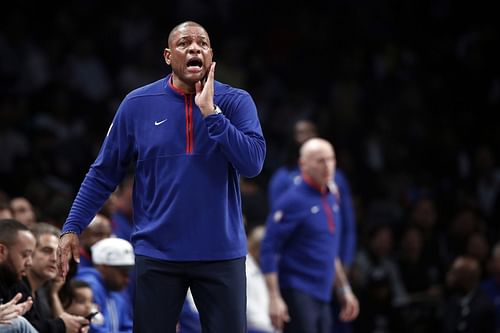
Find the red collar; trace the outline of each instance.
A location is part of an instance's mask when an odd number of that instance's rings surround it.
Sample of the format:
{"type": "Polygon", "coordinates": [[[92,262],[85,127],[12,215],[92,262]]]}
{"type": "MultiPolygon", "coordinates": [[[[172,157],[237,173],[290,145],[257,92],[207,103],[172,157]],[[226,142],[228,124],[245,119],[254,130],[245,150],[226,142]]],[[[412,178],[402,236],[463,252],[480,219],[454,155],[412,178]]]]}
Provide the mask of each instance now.
{"type": "Polygon", "coordinates": [[[321,185],[314,181],[313,178],[306,174],[302,172],[302,177],[304,180],[304,182],[318,191],[322,194],[326,193],[328,190],[327,186],[325,185],[321,185]]]}

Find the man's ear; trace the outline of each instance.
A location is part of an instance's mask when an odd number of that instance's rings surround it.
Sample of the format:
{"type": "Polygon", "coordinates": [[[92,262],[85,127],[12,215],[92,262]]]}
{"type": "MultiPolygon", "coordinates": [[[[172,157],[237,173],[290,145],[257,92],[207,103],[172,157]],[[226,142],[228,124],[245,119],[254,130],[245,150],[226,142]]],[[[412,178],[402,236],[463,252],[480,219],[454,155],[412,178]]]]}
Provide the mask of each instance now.
{"type": "Polygon", "coordinates": [[[4,244],[0,243],[0,264],[5,262],[7,258],[8,254],[8,247],[4,244]]]}
{"type": "Polygon", "coordinates": [[[170,65],[171,63],[170,57],[171,55],[170,49],[166,48],[165,48],[163,53],[164,59],[167,65],[170,65]]]}

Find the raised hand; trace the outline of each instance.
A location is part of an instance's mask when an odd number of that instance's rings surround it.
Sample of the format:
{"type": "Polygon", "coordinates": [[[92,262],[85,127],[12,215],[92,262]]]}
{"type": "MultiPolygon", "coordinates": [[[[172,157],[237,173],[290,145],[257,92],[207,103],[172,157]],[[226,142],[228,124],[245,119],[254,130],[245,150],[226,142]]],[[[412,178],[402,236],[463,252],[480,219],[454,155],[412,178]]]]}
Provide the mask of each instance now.
{"type": "Polygon", "coordinates": [[[213,102],[214,94],[214,76],[216,63],[214,61],[210,67],[206,80],[204,83],[200,81],[196,83],[195,87],[196,89],[195,103],[200,109],[204,117],[214,113],[214,100],[213,102]]]}

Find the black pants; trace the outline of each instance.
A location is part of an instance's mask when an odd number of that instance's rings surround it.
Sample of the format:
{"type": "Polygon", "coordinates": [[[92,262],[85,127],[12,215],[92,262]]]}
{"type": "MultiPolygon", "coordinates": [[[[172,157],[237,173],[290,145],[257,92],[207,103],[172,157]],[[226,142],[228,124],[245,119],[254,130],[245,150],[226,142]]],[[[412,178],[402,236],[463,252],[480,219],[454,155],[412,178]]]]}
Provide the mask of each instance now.
{"type": "Polygon", "coordinates": [[[189,286],[199,313],[203,333],[246,333],[246,290],[245,257],[223,261],[206,261],[184,262],[163,261],[141,256],[136,256],[136,293],[134,309],[134,333],[175,333],[178,320],[186,295],[189,286]]]}
{"type": "Polygon", "coordinates": [[[281,289],[282,296],[287,306],[290,317],[290,321],[286,323],[283,332],[288,333],[331,333],[331,315],[330,304],[327,302],[321,301],[301,291],[293,289],[281,289]]]}

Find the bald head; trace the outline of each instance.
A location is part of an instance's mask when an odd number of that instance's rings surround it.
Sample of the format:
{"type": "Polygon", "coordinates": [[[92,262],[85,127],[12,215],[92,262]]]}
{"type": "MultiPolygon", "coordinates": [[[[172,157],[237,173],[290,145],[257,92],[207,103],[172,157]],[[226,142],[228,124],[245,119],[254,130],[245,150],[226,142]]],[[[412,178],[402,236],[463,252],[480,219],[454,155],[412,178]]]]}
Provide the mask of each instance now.
{"type": "Polygon", "coordinates": [[[448,286],[464,294],[477,287],[480,280],[481,273],[481,269],[478,262],[475,258],[464,256],[459,256],[454,260],[450,269],[448,272],[447,279],[448,286]]]}
{"type": "Polygon", "coordinates": [[[301,158],[309,156],[319,151],[331,151],[333,155],[333,147],[327,140],[320,138],[312,138],[307,140],[306,140],[300,149],[300,156],[301,158]]]}
{"type": "Polygon", "coordinates": [[[299,163],[302,173],[316,184],[321,187],[327,186],[330,181],[332,181],[334,175],[336,163],[335,154],[333,147],[328,141],[320,138],[313,138],[308,140],[301,146],[300,150],[299,163]]]}
{"type": "Polygon", "coordinates": [[[168,47],[171,48],[172,46],[172,41],[176,33],[189,27],[198,27],[204,30],[208,39],[208,34],[203,26],[193,21],[186,21],[179,24],[173,28],[169,34],[168,39],[168,47]]]}
{"type": "Polygon", "coordinates": [[[87,250],[98,241],[111,236],[112,232],[112,225],[110,220],[105,216],[101,214],[97,214],[88,226],[82,233],[80,236],[80,245],[87,250]]]}

